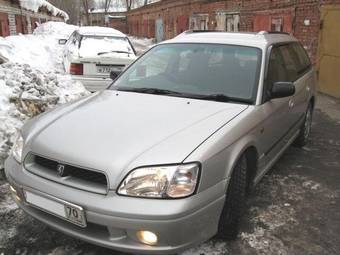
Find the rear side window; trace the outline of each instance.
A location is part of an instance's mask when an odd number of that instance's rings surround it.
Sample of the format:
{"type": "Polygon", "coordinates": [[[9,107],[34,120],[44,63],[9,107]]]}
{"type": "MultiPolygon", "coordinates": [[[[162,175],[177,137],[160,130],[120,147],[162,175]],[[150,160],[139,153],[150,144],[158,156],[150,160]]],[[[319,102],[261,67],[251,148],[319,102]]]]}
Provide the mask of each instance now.
{"type": "Polygon", "coordinates": [[[298,68],[299,62],[298,56],[295,52],[291,44],[287,44],[280,47],[279,47],[281,51],[285,65],[287,72],[288,78],[286,81],[294,82],[294,81],[298,79],[299,75],[298,72],[299,66],[298,68]]]}
{"type": "Polygon", "coordinates": [[[299,75],[302,74],[311,67],[311,63],[306,51],[305,50],[299,43],[293,43],[292,46],[293,50],[297,56],[297,63],[298,73],[299,75]]]}

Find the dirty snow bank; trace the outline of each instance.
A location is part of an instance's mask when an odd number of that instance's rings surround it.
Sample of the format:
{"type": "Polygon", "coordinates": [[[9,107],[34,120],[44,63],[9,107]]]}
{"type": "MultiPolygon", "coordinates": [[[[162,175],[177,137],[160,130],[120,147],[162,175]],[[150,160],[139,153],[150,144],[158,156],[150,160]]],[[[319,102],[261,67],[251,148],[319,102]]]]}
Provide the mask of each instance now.
{"type": "Polygon", "coordinates": [[[0,169],[3,168],[4,161],[7,157],[11,147],[15,138],[16,130],[21,128],[25,121],[38,114],[57,105],[74,100],[90,93],[79,83],[73,81],[69,75],[64,73],[61,61],[62,48],[58,44],[58,38],[63,37],[67,37],[78,27],[68,25],[61,22],[48,22],[41,25],[35,30],[33,35],[27,35],[11,36],[4,38],[0,36],[0,53],[9,61],[0,65],[0,169]]]}
{"type": "Polygon", "coordinates": [[[64,11],[61,10],[45,0],[20,0],[20,6],[25,9],[28,10],[35,12],[38,12],[39,8],[44,7],[50,12],[51,12],[53,16],[55,16],[59,15],[63,17],[66,22],[69,18],[69,15],[64,11]]]}
{"type": "Polygon", "coordinates": [[[45,73],[26,64],[16,64],[9,62],[4,64],[0,65],[0,169],[3,168],[4,161],[7,157],[14,140],[17,129],[20,129],[24,122],[30,118],[46,110],[54,107],[60,104],[71,101],[88,94],[82,85],[71,80],[71,76],[52,73],[45,73]]]}

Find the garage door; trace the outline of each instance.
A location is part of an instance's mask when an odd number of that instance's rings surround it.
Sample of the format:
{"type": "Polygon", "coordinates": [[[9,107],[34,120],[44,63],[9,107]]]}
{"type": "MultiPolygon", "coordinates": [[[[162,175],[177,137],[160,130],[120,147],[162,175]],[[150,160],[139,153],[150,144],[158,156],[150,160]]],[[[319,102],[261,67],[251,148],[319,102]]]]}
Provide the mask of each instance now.
{"type": "Polygon", "coordinates": [[[339,27],[340,21],[340,6],[323,6],[321,9],[321,29],[319,38],[318,61],[319,87],[321,91],[330,95],[335,96],[340,98],[340,74],[339,70],[340,62],[340,31],[339,27]]]}
{"type": "Polygon", "coordinates": [[[10,35],[9,31],[8,16],[6,13],[0,13],[0,36],[4,36],[2,37],[8,36],[10,35]]]}

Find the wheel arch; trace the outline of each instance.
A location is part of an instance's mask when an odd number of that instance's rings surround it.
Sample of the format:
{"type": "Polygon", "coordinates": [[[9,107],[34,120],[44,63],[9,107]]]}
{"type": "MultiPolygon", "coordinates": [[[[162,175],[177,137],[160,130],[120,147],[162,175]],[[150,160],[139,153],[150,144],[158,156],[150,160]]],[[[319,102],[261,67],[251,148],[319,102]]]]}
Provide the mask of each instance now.
{"type": "Polygon", "coordinates": [[[257,147],[254,143],[251,142],[246,144],[238,152],[236,158],[235,156],[233,161],[232,159],[232,164],[229,169],[230,169],[228,176],[228,178],[230,178],[234,170],[237,163],[238,163],[242,156],[245,156],[246,160],[247,168],[247,190],[251,186],[252,182],[255,177],[258,170],[258,166],[259,154],[257,147]]]}

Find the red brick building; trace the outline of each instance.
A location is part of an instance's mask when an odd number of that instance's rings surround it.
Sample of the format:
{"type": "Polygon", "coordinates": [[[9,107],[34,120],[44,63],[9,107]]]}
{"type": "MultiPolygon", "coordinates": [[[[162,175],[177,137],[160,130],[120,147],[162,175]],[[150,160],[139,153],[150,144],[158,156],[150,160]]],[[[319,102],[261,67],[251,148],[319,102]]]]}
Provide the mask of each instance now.
{"type": "Polygon", "coordinates": [[[280,31],[290,33],[300,40],[316,65],[320,82],[320,90],[340,98],[340,73],[337,68],[340,64],[340,0],[226,0],[163,0],[130,11],[127,16],[128,32],[132,35],[144,37],[154,37],[158,41],[171,38],[184,31],[189,29],[235,31],[280,31]]]}

